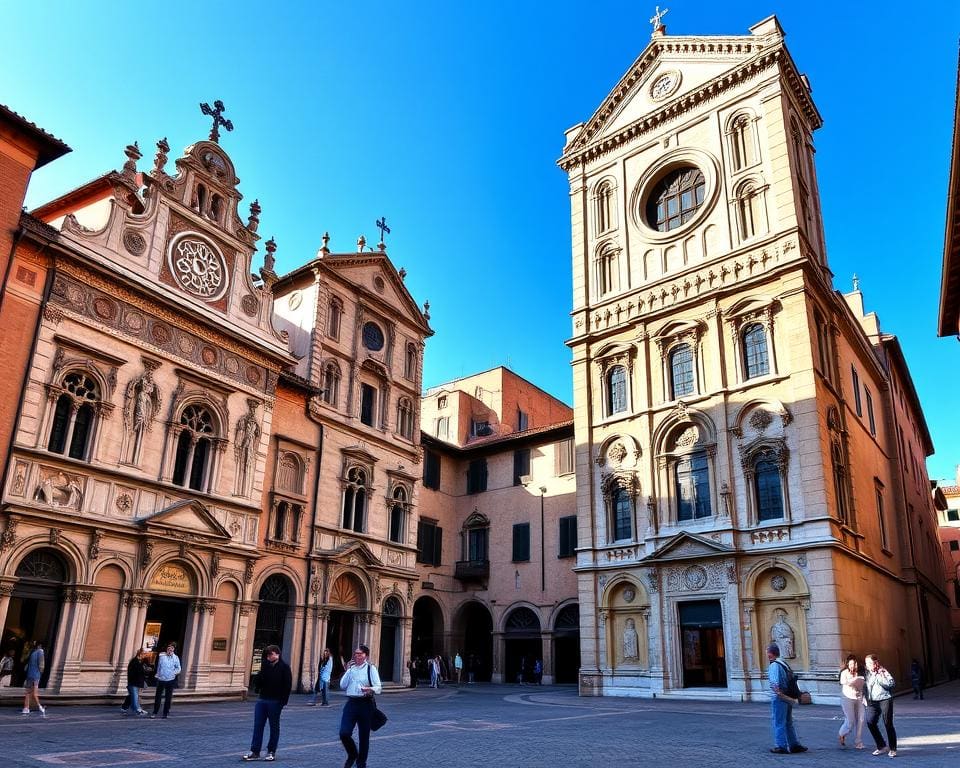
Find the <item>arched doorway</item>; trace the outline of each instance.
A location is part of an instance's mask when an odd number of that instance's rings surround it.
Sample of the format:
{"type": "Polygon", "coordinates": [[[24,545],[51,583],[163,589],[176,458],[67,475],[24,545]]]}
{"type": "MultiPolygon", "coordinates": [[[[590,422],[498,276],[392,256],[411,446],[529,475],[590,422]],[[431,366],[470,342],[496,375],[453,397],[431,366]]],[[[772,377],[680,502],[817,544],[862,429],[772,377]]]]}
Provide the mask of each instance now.
{"type": "Polygon", "coordinates": [[[531,682],[533,678],[532,673],[534,662],[543,658],[540,622],[537,616],[530,608],[518,607],[508,615],[504,630],[504,682],[531,682]],[[521,666],[524,674],[521,679],[521,666]]]}
{"type": "Polygon", "coordinates": [[[281,574],[272,574],[262,584],[258,597],[260,604],[258,609],[251,661],[251,679],[260,669],[265,648],[270,645],[276,645],[284,651],[284,656],[289,657],[288,649],[284,647],[284,641],[292,595],[292,589],[288,578],[281,574]]]}
{"type": "Polygon", "coordinates": [[[39,686],[45,687],[50,674],[62,599],[62,586],[68,579],[68,567],[62,556],[55,549],[43,548],[28,553],[18,565],[14,575],[19,579],[11,596],[5,625],[3,631],[3,654],[14,649],[16,661],[12,686],[22,685],[24,677],[25,662],[34,642],[43,642],[46,664],[39,686]]]}
{"type": "Polygon", "coordinates": [[[401,678],[401,668],[399,661],[401,654],[401,647],[400,618],[402,614],[402,607],[399,600],[392,596],[385,600],[382,614],[378,665],[378,669],[382,681],[394,681],[399,682],[401,678]]]}
{"type": "Polygon", "coordinates": [[[554,623],[553,636],[553,649],[554,683],[577,683],[580,661],[580,637],[579,606],[575,602],[563,607],[558,614],[554,623]]]}
{"type": "Polygon", "coordinates": [[[445,650],[443,641],[444,627],[442,611],[436,600],[427,596],[422,596],[414,603],[413,612],[411,649],[411,658],[415,660],[417,667],[417,674],[419,679],[429,679],[426,663],[428,657],[445,654],[445,650]]]}
{"type": "Polygon", "coordinates": [[[489,682],[492,674],[493,646],[493,621],[490,613],[484,605],[475,601],[470,601],[460,608],[454,626],[460,645],[459,649],[464,662],[465,676],[469,682],[471,671],[475,682],[489,682]]]}
{"type": "Polygon", "coordinates": [[[363,589],[358,579],[350,574],[341,574],[332,586],[328,602],[331,606],[326,639],[326,647],[330,648],[334,660],[333,679],[339,678],[343,672],[343,661],[351,658],[354,644],[360,641],[355,639],[355,615],[364,606],[363,589]]]}
{"type": "MultiPolygon", "coordinates": [[[[196,585],[190,570],[184,564],[176,562],[168,562],[159,566],[152,576],[148,585],[151,595],[143,629],[142,647],[153,654],[162,652],[167,644],[174,643],[182,664],[186,667],[187,651],[184,646],[188,625],[188,598],[197,594],[196,585]]],[[[155,656],[150,660],[155,663],[155,656]]]]}

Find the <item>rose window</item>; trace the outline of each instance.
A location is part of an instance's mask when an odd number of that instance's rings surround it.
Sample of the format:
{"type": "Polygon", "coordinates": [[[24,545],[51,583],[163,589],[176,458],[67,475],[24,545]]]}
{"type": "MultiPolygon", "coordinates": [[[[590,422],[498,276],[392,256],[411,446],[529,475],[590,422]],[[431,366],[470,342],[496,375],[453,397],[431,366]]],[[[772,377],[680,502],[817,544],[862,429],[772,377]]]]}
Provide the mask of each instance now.
{"type": "Polygon", "coordinates": [[[203,241],[189,239],[182,239],[174,245],[170,255],[171,268],[179,283],[187,292],[205,299],[217,298],[224,292],[226,285],[226,266],[222,257],[203,241]]]}

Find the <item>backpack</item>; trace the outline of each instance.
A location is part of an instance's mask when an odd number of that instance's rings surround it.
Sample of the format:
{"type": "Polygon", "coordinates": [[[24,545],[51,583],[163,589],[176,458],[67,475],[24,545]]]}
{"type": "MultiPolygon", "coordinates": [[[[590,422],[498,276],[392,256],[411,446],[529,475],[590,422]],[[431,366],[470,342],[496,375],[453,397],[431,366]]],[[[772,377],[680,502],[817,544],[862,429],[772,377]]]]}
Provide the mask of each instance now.
{"type": "Polygon", "coordinates": [[[785,686],[783,686],[782,691],[786,696],[796,699],[800,699],[801,695],[801,691],[798,684],[799,678],[786,663],[779,660],[774,661],[781,665],[787,674],[787,678],[785,686]]]}

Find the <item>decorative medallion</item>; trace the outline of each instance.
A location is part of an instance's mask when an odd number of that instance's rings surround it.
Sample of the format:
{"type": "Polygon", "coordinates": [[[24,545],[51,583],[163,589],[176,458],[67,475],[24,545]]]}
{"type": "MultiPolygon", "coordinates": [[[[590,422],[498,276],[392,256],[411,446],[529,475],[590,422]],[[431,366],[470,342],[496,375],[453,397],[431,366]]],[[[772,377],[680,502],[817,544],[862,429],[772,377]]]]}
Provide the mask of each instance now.
{"type": "Polygon", "coordinates": [[[699,429],[695,426],[690,426],[676,439],[676,447],[689,447],[694,445],[700,441],[700,434],[699,429]]]}
{"type": "Polygon", "coordinates": [[[75,308],[82,310],[85,303],[83,290],[79,286],[71,285],[67,289],[66,296],[68,303],[75,308]]]}
{"type": "Polygon", "coordinates": [[[655,101],[659,101],[664,99],[675,93],[679,86],[681,81],[681,73],[675,69],[662,74],[653,81],[650,90],[650,97],[655,101]]]}
{"type": "Polygon", "coordinates": [[[128,230],[123,233],[122,241],[127,251],[134,255],[142,255],[146,249],[146,239],[139,233],[132,230],[128,230]]]}
{"type": "Polygon", "coordinates": [[[205,346],[201,351],[201,359],[204,364],[208,366],[212,366],[216,364],[218,358],[216,349],[210,346],[205,346]]]}
{"type": "Polygon", "coordinates": [[[259,384],[262,378],[260,370],[256,366],[248,365],[245,371],[245,376],[248,382],[252,384],[259,384]]]}
{"type": "Polygon", "coordinates": [[[128,494],[125,493],[120,495],[116,498],[115,505],[118,511],[122,513],[126,513],[132,508],[132,497],[128,494]]]}
{"type": "Polygon", "coordinates": [[[113,321],[117,313],[117,308],[115,304],[107,299],[102,297],[96,297],[93,302],[93,310],[95,315],[102,320],[113,321]]]}
{"type": "Polygon", "coordinates": [[[241,303],[241,309],[247,316],[254,317],[258,314],[260,304],[256,297],[250,294],[242,296],[241,303]]]}
{"type": "Polygon", "coordinates": [[[385,289],[385,283],[383,279],[380,275],[374,276],[374,286],[377,292],[382,294],[385,289]]]}
{"type": "Polygon", "coordinates": [[[240,361],[235,357],[231,356],[226,358],[225,363],[225,367],[230,374],[235,374],[239,372],[240,366],[240,361]]]}
{"type": "Polygon", "coordinates": [[[302,303],[302,293],[299,291],[295,291],[289,296],[288,301],[288,306],[290,310],[295,310],[299,308],[302,303]]]}
{"type": "Polygon", "coordinates": [[[612,462],[616,464],[621,464],[626,456],[627,455],[627,451],[622,442],[618,441],[612,445],[608,452],[608,455],[612,462]]]}
{"type": "Polygon", "coordinates": [[[632,603],[637,595],[635,591],[632,587],[628,587],[623,590],[622,594],[624,601],[628,603],[632,603]]]}
{"type": "Polygon", "coordinates": [[[776,574],[771,579],[771,586],[774,591],[780,592],[785,591],[787,584],[786,578],[780,574],[776,574]]]}
{"type": "Polygon", "coordinates": [[[196,349],[196,342],[194,338],[189,335],[181,333],[177,339],[177,345],[179,350],[184,354],[188,356],[192,356],[196,349]]]}
{"type": "Polygon", "coordinates": [[[156,342],[162,345],[168,344],[172,336],[170,329],[166,326],[160,323],[154,323],[151,329],[151,336],[156,342]]]}
{"type": "Polygon", "coordinates": [[[188,293],[206,300],[214,300],[220,298],[226,290],[228,281],[226,263],[223,257],[207,243],[191,235],[176,238],[171,245],[168,257],[168,265],[180,286],[188,293]]]}
{"type": "Polygon", "coordinates": [[[135,333],[139,333],[143,329],[145,322],[144,316],[138,312],[130,311],[125,314],[123,322],[127,329],[135,333]]]}
{"type": "Polygon", "coordinates": [[[689,590],[694,591],[702,589],[707,584],[707,573],[706,569],[698,565],[688,567],[684,572],[683,577],[684,583],[689,590]]]}
{"type": "Polygon", "coordinates": [[[761,409],[756,409],[751,415],[749,419],[749,425],[759,432],[762,432],[769,426],[772,421],[772,416],[768,411],[761,409]]]}

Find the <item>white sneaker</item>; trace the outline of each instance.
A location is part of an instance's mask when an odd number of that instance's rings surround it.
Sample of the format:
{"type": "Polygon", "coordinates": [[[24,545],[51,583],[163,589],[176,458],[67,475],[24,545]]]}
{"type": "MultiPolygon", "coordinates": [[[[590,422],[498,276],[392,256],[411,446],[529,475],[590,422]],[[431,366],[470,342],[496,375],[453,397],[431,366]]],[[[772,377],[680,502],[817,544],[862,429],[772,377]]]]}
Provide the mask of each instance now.
{"type": "Polygon", "coordinates": [[[891,750],[888,752],[888,756],[892,758],[896,757],[897,752],[895,751],[897,750],[891,750]]]}
{"type": "Polygon", "coordinates": [[[39,709],[41,716],[41,718],[45,719],[46,717],[46,711],[44,707],[40,705],[39,709]]]}
{"type": "Polygon", "coordinates": [[[23,708],[21,714],[24,715],[28,715],[31,713],[30,712],[29,708],[23,708]]]}

